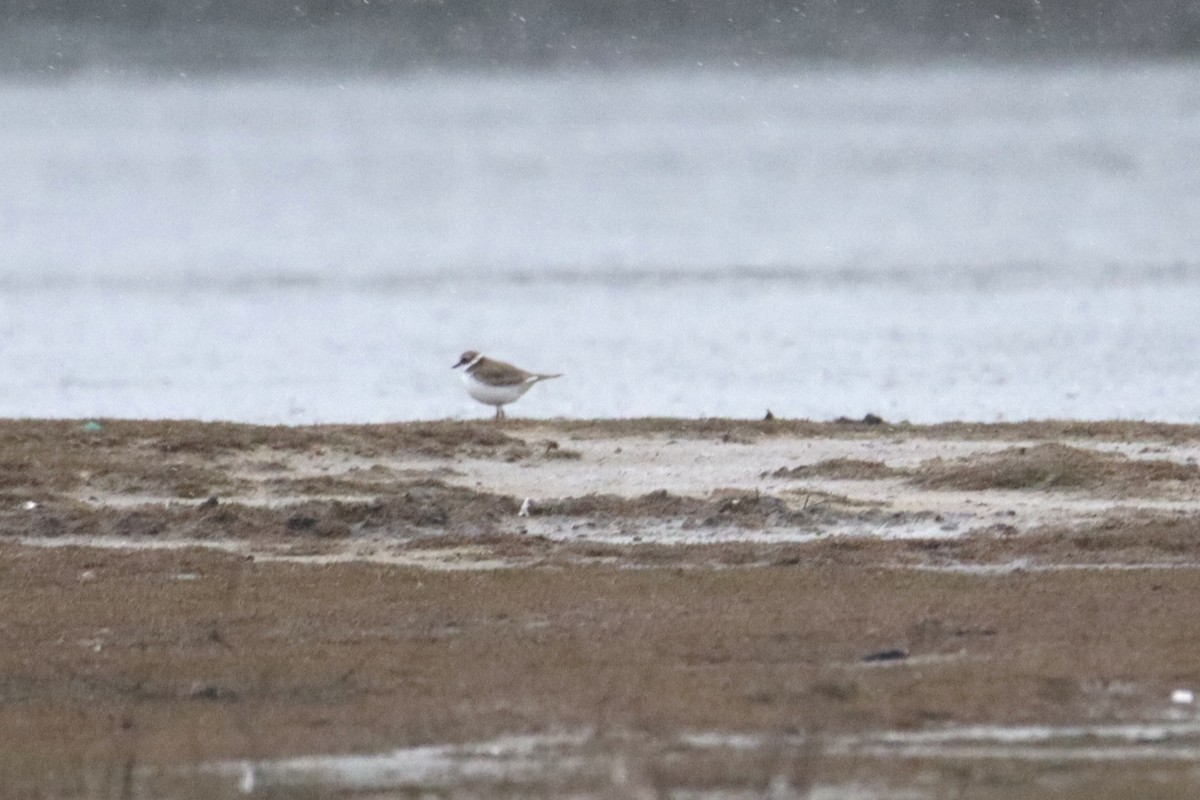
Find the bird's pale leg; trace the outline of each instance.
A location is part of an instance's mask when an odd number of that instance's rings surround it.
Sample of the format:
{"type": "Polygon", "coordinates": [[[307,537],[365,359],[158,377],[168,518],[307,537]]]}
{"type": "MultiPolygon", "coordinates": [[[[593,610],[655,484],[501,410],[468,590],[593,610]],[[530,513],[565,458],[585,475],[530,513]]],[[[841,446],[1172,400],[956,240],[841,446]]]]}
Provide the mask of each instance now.
{"type": "Polygon", "coordinates": [[[495,421],[503,421],[506,417],[502,405],[496,405],[496,412],[495,421]]]}

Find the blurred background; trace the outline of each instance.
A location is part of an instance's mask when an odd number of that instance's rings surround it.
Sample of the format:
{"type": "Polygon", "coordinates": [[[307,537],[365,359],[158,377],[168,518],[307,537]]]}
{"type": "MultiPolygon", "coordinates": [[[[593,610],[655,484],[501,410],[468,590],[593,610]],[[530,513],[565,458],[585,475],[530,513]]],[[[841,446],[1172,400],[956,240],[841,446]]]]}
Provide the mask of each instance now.
{"type": "Polygon", "coordinates": [[[1123,417],[1196,422],[1200,414],[1200,9],[1198,0],[1064,2],[618,0],[425,1],[5,0],[0,18],[0,416],[175,417],[297,423],[489,416],[464,393],[450,367],[466,348],[567,377],[534,390],[510,411],[525,416],[864,416],[913,421],[1123,417]]]}

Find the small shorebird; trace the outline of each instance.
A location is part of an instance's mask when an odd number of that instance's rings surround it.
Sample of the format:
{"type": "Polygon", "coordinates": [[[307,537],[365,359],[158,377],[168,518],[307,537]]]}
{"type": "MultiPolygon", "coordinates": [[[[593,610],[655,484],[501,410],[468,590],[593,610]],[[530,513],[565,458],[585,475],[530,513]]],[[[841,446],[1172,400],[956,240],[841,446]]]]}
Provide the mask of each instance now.
{"type": "Polygon", "coordinates": [[[476,351],[470,350],[463,353],[453,368],[464,367],[463,378],[470,396],[480,402],[496,407],[496,420],[506,419],[503,406],[519,399],[535,384],[543,380],[560,377],[560,374],[545,374],[531,373],[504,362],[487,358],[476,351]]]}

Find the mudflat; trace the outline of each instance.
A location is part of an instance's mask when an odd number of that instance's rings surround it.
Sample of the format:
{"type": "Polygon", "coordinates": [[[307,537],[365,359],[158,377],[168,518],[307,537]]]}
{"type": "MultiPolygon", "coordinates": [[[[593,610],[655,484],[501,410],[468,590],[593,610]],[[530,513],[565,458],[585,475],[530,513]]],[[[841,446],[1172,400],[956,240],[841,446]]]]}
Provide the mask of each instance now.
{"type": "Polygon", "coordinates": [[[854,421],[625,420],[272,427],[181,421],[0,421],[0,762],[3,790],[12,797],[369,796],[822,797],[1193,797],[1200,782],[1200,719],[1192,695],[1200,680],[1200,426],[1105,422],[914,426],[854,421]]]}

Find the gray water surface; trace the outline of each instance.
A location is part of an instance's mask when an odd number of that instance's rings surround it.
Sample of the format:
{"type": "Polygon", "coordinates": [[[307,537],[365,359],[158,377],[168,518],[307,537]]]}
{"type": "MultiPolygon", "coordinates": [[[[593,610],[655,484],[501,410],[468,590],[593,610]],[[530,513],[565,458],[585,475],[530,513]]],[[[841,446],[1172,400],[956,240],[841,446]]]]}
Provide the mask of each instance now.
{"type": "Polygon", "coordinates": [[[513,410],[532,416],[734,415],[857,416],[869,412],[909,420],[1133,417],[1185,421],[1200,419],[1200,375],[1195,334],[1200,282],[1200,64],[893,68],[424,74],[353,82],[234,78],[150,82],[87,77],[59,83],[9,81],[0,95],[0,415],[224,418],[268,422],[357,421],[488,415],[464,395],[449,367],[467,347],[567,377],[537,388],[513,410]]]}

